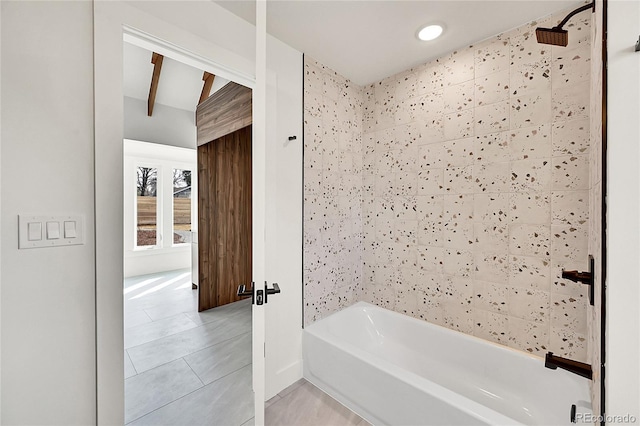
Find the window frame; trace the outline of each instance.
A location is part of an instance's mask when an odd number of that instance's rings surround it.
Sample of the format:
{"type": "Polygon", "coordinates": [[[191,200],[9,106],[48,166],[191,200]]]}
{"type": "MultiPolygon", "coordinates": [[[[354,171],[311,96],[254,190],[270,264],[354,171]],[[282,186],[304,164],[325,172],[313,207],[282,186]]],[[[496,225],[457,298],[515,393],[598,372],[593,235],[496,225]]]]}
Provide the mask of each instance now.
{"type": "MultiPolygon", "coordinates": [[[[182,171],[187,170],[191,172],[191,191],[189,199],[190,199],[191,212],[190,214],[191,218],[190,221],[191,229],[190,231],[193,235],[194,229],[194,215],[197,222],[197,211],[194,212],[194,205],[193,201],[194,191],[194,179],[197,172],[197,167],[195,170],[191,167],[185,168],[180,167],[172,166],[172,175],[175,170],[180,170],[182,171]]],[[[173,247],[187,246],[192,244],[192,235],[189,242],[181,243],[174,243],[173,235],[175,232],[175,197],[173,197],[173,181],[172,183],[171,197],[172,199],[171,220],[172,228],[171,241],[173,247]]]]}
{"type": "Polygon", "coordinates": [[[191,182],[192,186],[191,203],[191,232],[197,232],[197,149],[182,148],[128,139],[124,139],[124,180],[125,184],[123,189],[124,235],[124,250],[125,258],[175,253],[191,250],[191,243],[173,244],[173,169],[188,170],[192,172],[191,182]],[[137,246],[137,167],[152,167],[157,169],[157,209],[156,246],[137,246]],[[192,193],[195,187],[196,194],[192,193]],[[167,235],[172,236],[167,240],[167,235]]]}
{"type": "Polygon", "coordinates": [[[134,206],[133,210],[134,216],[133,251],[148,250],[156,250],[163,247],[163,232],[161,232],[163,222],[162,205],[163,192],[162,166],[152,160],[144,159],[136,159],[133,164],[133,173],[134,179],[132,183],[134,187],[133,191],[134,195],[134,206]],[[156,245],[138,245],[138,240],[137,236],[138,228],[138,211],[137,188],[137,171],[140,167],[156,169],[156,245]]]}

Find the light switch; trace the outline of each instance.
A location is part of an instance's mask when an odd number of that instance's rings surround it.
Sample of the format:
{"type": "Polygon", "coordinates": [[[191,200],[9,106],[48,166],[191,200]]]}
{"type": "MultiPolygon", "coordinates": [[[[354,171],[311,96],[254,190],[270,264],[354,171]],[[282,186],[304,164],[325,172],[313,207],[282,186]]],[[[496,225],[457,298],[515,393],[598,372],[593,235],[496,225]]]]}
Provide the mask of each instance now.
{"type": "Polygon", "coordinates": [[[76,222],[74,221],[65,221],[64,224],[64,238],[75,238],[77,237],[76,226],[76,222]]]}
{"type": "Polygon", "coordinates": [[[42,223],[40,222],[29,222],[28,225],[28,240],[31,241],[38,241],[42,240],[42,223]]]}
{"type": "Polygon", "coordinates": [[[47,239],[50,240],[56,239],[60,239],[60,223],[58,222],[47,222],[46,227],[47,235],[47,239]]]}
{"type": "Polygon", "coordinates": [[[72,246],[85,244],[84,230],[84,215],[78,214],[56,215],[24,215],[22,214],[18,216],[18,244],[19,249],[49,248],[63,246],[72,246]]]}

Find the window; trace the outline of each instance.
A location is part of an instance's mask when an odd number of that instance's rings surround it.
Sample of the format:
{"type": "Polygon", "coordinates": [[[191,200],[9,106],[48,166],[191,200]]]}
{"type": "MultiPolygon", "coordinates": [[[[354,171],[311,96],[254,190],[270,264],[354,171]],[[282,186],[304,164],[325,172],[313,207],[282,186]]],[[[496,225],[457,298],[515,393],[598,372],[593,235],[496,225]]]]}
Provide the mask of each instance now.
{"type": "MultiPolygon", "coordinates": [[[[144,262],[152,262],[153,256],[176,255],[171,264],[177,268],[190,262],[192,236],[192,232],[197,232],[197,150],[124,139],[124,178],[127,183],[124,188],[124,246],[125,258],[135,259],[128,264],[135,270],[145,269],[144,262]]],[[[168,257],[158,262],[165,262],[168,257]]]]}
{"type": "Polygon", "coordinates": [[[158,246],[158,199],[157,195],[158,173],[158,169],[153,167],[142,167],[138,166],[136,170],[137,197],[136,200],[137,213],[136,218],[136,229],[137,233],[136,240],[136,245],[139,247],[158,246]]]}
{"type": "Polygon", "coordinates": [[[191,243],[191,225],[192,211],[191,196],[192,192],[191,179],[192,170],[178,169],[173,169],[173,244],[180,244],[191,243]]]}

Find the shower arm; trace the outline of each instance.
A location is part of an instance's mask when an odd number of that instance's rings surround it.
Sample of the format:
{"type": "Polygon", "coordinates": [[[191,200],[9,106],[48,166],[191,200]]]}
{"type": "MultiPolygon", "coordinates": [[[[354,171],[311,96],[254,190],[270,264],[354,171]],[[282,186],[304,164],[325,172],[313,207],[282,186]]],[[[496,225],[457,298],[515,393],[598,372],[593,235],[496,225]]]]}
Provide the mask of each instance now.
{"type": "Polygon", "coordinates": [[[592,8],[595,12],[595,0],[590,3],[583,6],[573,11],[566,16],[558,25],[553,28],[556,29],[562,29],[562,28],[571,18],[577,14],[582,12],[590,8],[592,8]]]}

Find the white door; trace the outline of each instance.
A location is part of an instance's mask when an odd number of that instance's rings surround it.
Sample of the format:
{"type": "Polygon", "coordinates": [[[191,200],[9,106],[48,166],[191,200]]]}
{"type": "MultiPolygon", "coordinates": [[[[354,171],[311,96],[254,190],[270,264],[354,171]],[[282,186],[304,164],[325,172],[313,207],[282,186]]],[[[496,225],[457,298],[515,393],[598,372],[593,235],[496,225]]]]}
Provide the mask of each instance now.
{"type": "Polygon", "coordinates": [[[253,314],[253,380],[255,396],[255,425],[264,425],[264,402],[302,377],[301,335],[302,331],[302,84],[302,54],[272,39],[267,42],[266,31],[266,1],[259,0],[256,7],[256,87],[253,98],[254,117],[253,122],[253,275],[255,280],[253,314]],[[282,292],[277,294],[265,294],[265,281],[270,290],[277,284],[282,292]],[[258,305],[260,299],[267,302],[258,305]]]}
{"type": "Polygon", "coordinates": [[[266,36],[266,3],[262,1],[256,1],[256,85],[253,92],[252,163],[252,211],[253,217],[252,224],[253,280],[252,339],[252,368],[255,411],[254,422],[256,426],[264,425],[265,393],[265,339],[266,323],[263,283],[266,283],[266,252],[267,248],[266,233],[266,212],[267,208],[266,199],[267,185],[266,181],[267,163],[266,159],[267,127],[267,95],[266,36]]]}

